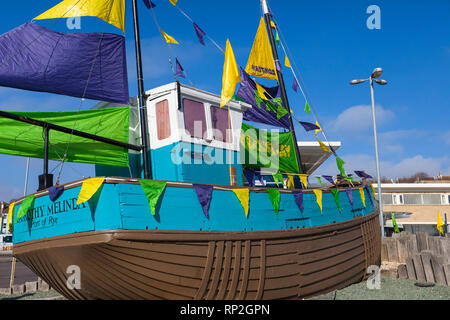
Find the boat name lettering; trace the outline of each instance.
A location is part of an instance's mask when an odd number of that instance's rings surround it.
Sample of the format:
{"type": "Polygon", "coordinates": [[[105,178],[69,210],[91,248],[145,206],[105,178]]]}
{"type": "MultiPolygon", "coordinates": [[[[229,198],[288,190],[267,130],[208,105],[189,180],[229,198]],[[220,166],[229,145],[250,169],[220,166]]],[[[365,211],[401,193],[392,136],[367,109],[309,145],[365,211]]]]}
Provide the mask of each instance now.
{"type": "Polygon", "coordinates": [[[18,220],[18,222],[22,222],[26,220],[31,220],[44,217],[44,216],[54,215],[60,213],[82,209],[87,207],[85,203],[77,205],[77,198],[72,198],[72,199],[57,201],[50,205],[45,205],[34,207],[29,209],[26,216],[18,220]]]}

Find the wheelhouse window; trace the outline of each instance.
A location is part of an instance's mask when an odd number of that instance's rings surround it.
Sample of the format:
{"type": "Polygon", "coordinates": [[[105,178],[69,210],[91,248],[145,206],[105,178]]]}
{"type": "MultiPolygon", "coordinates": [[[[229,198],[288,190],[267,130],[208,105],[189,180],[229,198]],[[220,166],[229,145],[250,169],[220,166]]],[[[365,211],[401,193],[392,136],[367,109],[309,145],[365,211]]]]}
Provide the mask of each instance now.
{"type": "Polygon", "coordinates": [[[171,134],[170,120],[169,107],[168,100],[163,100],[165,101],[158,102],[155,106],[156,115],[158,140],[163,140],[169,138],[171,134]]]}
{"type": "Polygon", "coordinates": [[[207,127],[206,124],[205,108],[203,103],[195,101],[188,99],[183,99],[184,117],[185,131],[186,129],[187,134],[193,137],[199,138],[203,138],[203,134],[206,130],[207,127]]]}
{"type": "Polygon", "coordinates": [[[230,143],[232,142],[231,125],[229,122],[229,114],[227,109],[211,106],[211,118],[214,138],[215,140],[230,143]]]}

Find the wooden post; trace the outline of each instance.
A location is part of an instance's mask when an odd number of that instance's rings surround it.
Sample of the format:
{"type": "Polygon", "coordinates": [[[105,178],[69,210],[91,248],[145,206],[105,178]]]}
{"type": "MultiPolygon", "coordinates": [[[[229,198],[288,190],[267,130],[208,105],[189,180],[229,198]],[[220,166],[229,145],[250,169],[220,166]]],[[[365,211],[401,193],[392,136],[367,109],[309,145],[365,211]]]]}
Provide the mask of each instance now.
{"type": "Polygon", "coordinates": [[[425,250],[420,253],[420,254],[424,270],[425,274],[426,282],[430,282],[434,283],[435,281],[433,270],[431,262],[431,255],[432,257],[431,251],[425,250]]]}
{"type": "Polygon", "coordinates": [[[427,281],[426,280],[425,273],[421,257],[419,254],[414,254],[412,257],[415,272],[417,280],[423,282],[427,281]]]}
{"type": "Polygon", "coordinates": [[[10,290],[12,293],[12,290],[14,285],[15,271],[16,262],[16,258],[13,256],[12,264],[11,266],[10,283],[10,290]]]}

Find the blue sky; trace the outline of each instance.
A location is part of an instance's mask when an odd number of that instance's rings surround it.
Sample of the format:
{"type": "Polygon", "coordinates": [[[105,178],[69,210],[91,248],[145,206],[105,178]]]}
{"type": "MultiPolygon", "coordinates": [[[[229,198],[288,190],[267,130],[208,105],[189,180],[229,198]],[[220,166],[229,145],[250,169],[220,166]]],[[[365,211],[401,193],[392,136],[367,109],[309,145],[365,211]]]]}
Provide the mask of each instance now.
{"type": "MultiPolygon", "coordinates": [[[[342,141],[342,146],[338,153],[345,162],[346,171],[365,170],[375,176],[375,167],[369,84],[350,86],[349,80],[367,77],[375,67],[383,67],[383,76],[390,84],[375,89],[382,175],[391,178],[407,176],[422,171],[435,176],[441,172],[450,176],[450,82],[449,78],[450,68],[450,4],[449,0],[411,1],[395,0],[383,1],[348,0],[344,1],[322,0],[310,1],[271,0],[270,5],[291,54],[291,62],[295,62],[318,118],[330,141],[342,141]],[[370,5],[378,5],[381,11],[381,29],[369,30],[365,23],[370,16],[366,11],[370,5]]],[[[238,64],[245,67],[261,15],[259,0],[236,1],[179,0],[179,6],[212,38],[224,48],[226,40],[230,39],[238,64]]],[[[181,44],[168,50],[171,57],[178,57],[190,79],[196,87],[220,94],[224,55],[206,39],[206,47],[199,44],[191,23],[166,0],[153,0],[157,5],[154,11],[162,29],[181,44]]],[[[167,57],[167,53],[151,14],[139,0],[145,85],[146,89],[174,81],[167,57]]],[[[81,99],[5,88],[0,88],[0,109],[5,110],[77,110],[81,99]]],[[[0,32],[4,33],[30,20],[59,2],[55,0],[38,1],[24,0],[20,2],[7,2],[3,4],[0,32]]],[[[26,159],[0,154],[0,199],[5,201],[23,194],[26,159]]],[[[132,23],[130,7],[131,1],[127,0],[126,38],[131,96],[136,94],[136,88],[132,23]]],[[[290,89],[293,79],[289,69],[284,71],[291,106],[297,119],[314,123],[315,119],[303,112],[304,98],[290,89]]],[[[65,182],[93,175],[93,168],[89,165],[66,164],[61,181],[65,182]]],[[[29,183],[29,192],[37,189],[37,177],[42,171],[42,160],[32,159],[29,183]]],[[[102,31],[105,23],[95,18],[82,18],[82,32],[102,31]]],[[[328,160],[317,173],[335,175],[337,170],[334,160],[328,160]]],[[[57,23],[40,20],[41,25],[68,32],[64,19],[57,23]]],[[[314,135],[297,126],[298,140],[314,141],[314,135]]],[[[105,30],[109,32],[121,32],[116,28],[107,26],[105,30]]],[[[82,108],[90,108],[95,102],[87,101],[82,108]]],[[[57,163],[51,162],[50,170],[54,169],[57,163]]]]}

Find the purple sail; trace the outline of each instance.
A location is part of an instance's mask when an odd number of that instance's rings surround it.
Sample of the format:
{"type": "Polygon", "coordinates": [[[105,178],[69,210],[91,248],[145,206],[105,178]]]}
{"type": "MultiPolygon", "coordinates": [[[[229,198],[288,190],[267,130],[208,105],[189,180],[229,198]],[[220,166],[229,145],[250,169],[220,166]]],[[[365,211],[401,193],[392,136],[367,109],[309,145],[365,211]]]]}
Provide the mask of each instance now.
{"type": "Polygon", "coordinates": [[[27,23],[0,36],[0,86],[16,88],[33,91],[46,92],[82,98],[125,104],[129,104],[129,98],[124,37],[116,34],[86,33],[61,33],[50,30],[32,23],[27,23]]]}

